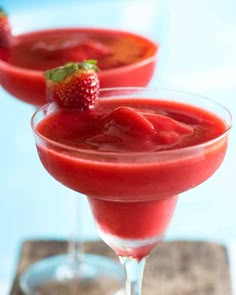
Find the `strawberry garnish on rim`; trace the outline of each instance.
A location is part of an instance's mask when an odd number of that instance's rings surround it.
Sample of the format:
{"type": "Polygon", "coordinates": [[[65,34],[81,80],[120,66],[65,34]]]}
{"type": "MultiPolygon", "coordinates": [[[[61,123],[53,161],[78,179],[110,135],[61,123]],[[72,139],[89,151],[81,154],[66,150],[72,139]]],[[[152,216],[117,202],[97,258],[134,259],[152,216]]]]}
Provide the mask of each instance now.
{"type": "Polygon", "coordinates": [[[12,39],[11,28],[8,17],[7,13],[5,12],[3,8],[0,8],[0,48],[9,48],[11,45],[12,39]]]}
{"type": "Polygon", "coordinates": [[[54,101],[61,107],[69,109],[74,109],[85,110],[93,108],[94,105],[99,93],[99,86],[100,88],[99,80],[97,74],[98,68],[95,60],[88,60],[83,62],[77,63],[68,63],[62,66],[49,70],[44,73],[46,80],[46,96],[48,101],[50,102],[54,101]]]}

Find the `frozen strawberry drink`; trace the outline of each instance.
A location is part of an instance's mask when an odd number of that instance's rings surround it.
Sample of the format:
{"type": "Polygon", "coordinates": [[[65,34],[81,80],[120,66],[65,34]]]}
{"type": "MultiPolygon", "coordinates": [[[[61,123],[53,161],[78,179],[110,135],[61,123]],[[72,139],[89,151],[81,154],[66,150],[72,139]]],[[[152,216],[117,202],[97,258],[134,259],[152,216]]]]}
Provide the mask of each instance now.
{"type": "Polygon", "coordinates": [[[142,276],[147,255],[162,240],[173,215],[179,194],[200,184],[212,176],[222,163],[227,149],[231,118],[230,114],[223,106],[205,98],[184,93],[143,88],[118,88],[100,89],[96,61],[90,60],[80,63],[70,63],[45,72],[47,96],[52,103],[46,105],[35,113],[31,121],[39,157],[44,167],[52,177],[71,189],[87,196],[100,235],[107,244],[117,252],[126,272],[126,295],[140,295],[142,276]]]}
{"type": "Polygon", "coordinates": [[[100,96],[92,109],[83,110],[62,108],[54,104],[44,107],[33,119],[33,126],[35,130],[37,147],[40,158],[47,171],[58,181],[76,191],[87,195],[97,224],[102,237],[119,255],[131,256],[139,259],[148,254],[153,247],[162,239],[172,217],[177,199],[179,194],[202,183],[214,173],[223,161],[227,147],[227,132],[229,128],[229,121],[222,119],[220,113],[211,110],[212,102],[206,100],[204,105],[201,98],[183,94],[140,89],[100,90],[100,96]]]}
{"type": "Polygon", "coordinates": [[[11,41],[11,45],[7,49],[0,46],[0,83],[9,93],[25,102],[38,106],[42,105],[46,103],[45,92],[45,83],[43,75],[44,71],[55,67],[63,65],[68,62],[80,62],[89,59],[96,59],[100,70],[98,75],[100,79],[101,87],[132,86],[146,86],[152,78],[157,60],[158,46],[156,43],[143,36],[124,31],[94,28],[61,28],[59,29],[51,29],[26,33],[15,36],[11,41]]]}

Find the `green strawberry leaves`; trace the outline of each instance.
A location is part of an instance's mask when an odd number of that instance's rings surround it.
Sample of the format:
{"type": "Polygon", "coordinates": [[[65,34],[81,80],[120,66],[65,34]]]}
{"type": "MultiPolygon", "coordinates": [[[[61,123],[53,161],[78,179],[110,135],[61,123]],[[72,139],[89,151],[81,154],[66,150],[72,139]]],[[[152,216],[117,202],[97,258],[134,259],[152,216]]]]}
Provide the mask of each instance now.
{"type": "Polygon", "coordinates": [[[88,60],[78,63],[74,63],[70,62],[63,66],[58,67],[47,71],[44,73],[45,78],[54,82],[58,82],[62,81],[68,77],[72,76],[77,70],[93,70],[98,71],[97,62],[96,60],[88,60]]]}

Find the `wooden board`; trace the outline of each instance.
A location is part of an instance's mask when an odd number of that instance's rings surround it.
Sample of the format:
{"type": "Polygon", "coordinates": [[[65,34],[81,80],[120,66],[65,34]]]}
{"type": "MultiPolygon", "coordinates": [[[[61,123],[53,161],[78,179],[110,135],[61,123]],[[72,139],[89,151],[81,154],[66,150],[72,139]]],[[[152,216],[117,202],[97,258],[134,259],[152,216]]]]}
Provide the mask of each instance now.
{"type": "MultiPolygon", "coordinates": [[[[143,295],[232,295],[228,261],[226,249],[220,244],[209,242],[174,241],[172,242],[163,242],[158,245],[147,260],[144,276],[143,295]]],[[[18,281],[19,275],[30,265],[34,262],[46,257],[67,252],[68,246],[67,241],[27,241],[23,243],[16,275],[10,295],[24,295],[19,288],[18,281]]],[[[106,245],[100,241],[98,242],[89,242],[85,244],[85,248],[86,252],[108,256],[118,260],[113,251],[106,245]]],[[[53,289],[44,293],[37,293],[37,295],[73,295],[78,294],[72,287],[69,291],[65,289],[60,293],[53,289]]],[[[88,291],[87,289],[86,294],[100,295],[102,293],[97,290],[88,291]]]]}

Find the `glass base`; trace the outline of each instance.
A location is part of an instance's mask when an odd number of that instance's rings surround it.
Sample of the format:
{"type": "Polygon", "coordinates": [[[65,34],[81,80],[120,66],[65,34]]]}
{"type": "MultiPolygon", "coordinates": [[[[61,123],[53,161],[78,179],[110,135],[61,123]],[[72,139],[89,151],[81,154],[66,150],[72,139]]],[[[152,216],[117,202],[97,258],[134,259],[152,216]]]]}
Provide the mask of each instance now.
{"type": "Polygon", "coordinates": [[[107,295],[119,295],[123,294],[124,282],[124,272],[120,263],[106,257],[92,254],[85,254],[79,263],[75,261],[73,261],[69,255],[60,255],[47,258],[35,263],[31,266],[21,275],[19,283],[23,292],[28,295],[53,295],[57,294],[64,295],[86,294],[107,295]]]}

